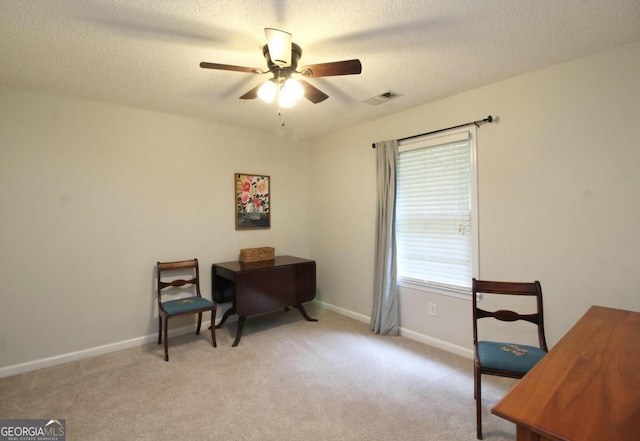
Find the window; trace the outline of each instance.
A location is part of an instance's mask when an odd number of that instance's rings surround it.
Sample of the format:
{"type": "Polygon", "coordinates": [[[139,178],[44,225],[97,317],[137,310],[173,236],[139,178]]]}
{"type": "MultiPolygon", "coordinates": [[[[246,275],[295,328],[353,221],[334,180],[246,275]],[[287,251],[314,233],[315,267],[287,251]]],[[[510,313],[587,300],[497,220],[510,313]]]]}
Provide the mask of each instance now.
{"type": "Polygon", "coordinates": [[[396,201],[396,236],[398,259],[398,279],[401,285],[410,286],[440,293],[456,295],[469,295],[471,291],[471,278],[476,276],[478,265],[476,163],[475,127],[444,132],[401,142],[399,148],[396,201]]]}

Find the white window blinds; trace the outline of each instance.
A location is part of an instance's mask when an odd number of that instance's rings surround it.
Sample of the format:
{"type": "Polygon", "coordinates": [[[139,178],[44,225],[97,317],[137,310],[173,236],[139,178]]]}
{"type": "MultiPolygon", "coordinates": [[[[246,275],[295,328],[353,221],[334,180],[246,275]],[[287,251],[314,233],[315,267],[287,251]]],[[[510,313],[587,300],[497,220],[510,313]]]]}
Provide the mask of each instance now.
{"type": "Polygon", "coordinates": [[[407,282],[461,292],[469,292],[474,271],[475,250],[474,229],[475,184],[475,151],[472,147],[472,130],[464,129],[444,135],[427,137],[402,143],[399,148],[396,202],[396,235],[398,255],[398,278],[407,282]]]}

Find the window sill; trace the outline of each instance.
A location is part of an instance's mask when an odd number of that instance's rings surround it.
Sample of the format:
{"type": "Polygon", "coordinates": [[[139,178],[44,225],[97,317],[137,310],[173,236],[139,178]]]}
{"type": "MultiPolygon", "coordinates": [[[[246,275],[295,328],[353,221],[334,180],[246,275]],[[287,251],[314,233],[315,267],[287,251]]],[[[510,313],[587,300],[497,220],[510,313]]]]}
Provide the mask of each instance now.
{"type": "Polygon", "coordinates": [[[465,300],[471,300],[471,288],[459,288],[425,283],[413,280],[403,279],[398,279],[397,286],[427,292],[434,294],[443,295],[465,300]]]}

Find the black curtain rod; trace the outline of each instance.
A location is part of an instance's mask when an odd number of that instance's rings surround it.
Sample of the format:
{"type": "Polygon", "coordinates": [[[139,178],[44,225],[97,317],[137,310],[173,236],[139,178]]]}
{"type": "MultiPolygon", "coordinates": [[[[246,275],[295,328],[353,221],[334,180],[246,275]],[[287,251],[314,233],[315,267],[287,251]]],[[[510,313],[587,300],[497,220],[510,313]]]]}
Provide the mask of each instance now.
{"type": "MultiPolygon", "coordinates": [[[[493,117],[490,114],[488,117],[482,120],[479,120],[451,127],[420,134],[398,139],[398,141],[403,141],[432,134],[454,129],[471,125],[475,125],[478,127],[484,123],[490,123],[493,121],[493,117]]],[[[375,148],[376,144],[372,142],[372,148],[376,149],[375,148]]]]}

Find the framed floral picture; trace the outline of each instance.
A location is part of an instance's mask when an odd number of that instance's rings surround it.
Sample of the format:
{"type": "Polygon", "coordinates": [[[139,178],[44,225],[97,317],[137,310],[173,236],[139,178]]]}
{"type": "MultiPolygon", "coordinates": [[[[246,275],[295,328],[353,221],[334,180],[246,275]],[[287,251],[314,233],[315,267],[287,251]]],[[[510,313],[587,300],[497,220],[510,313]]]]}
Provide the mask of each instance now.
{"type": "Polygon", "coordinates": [[[270,177],[262,175],[235,173],[235,230],[252,229],[261,229],[270,228],[270,177]]]}

